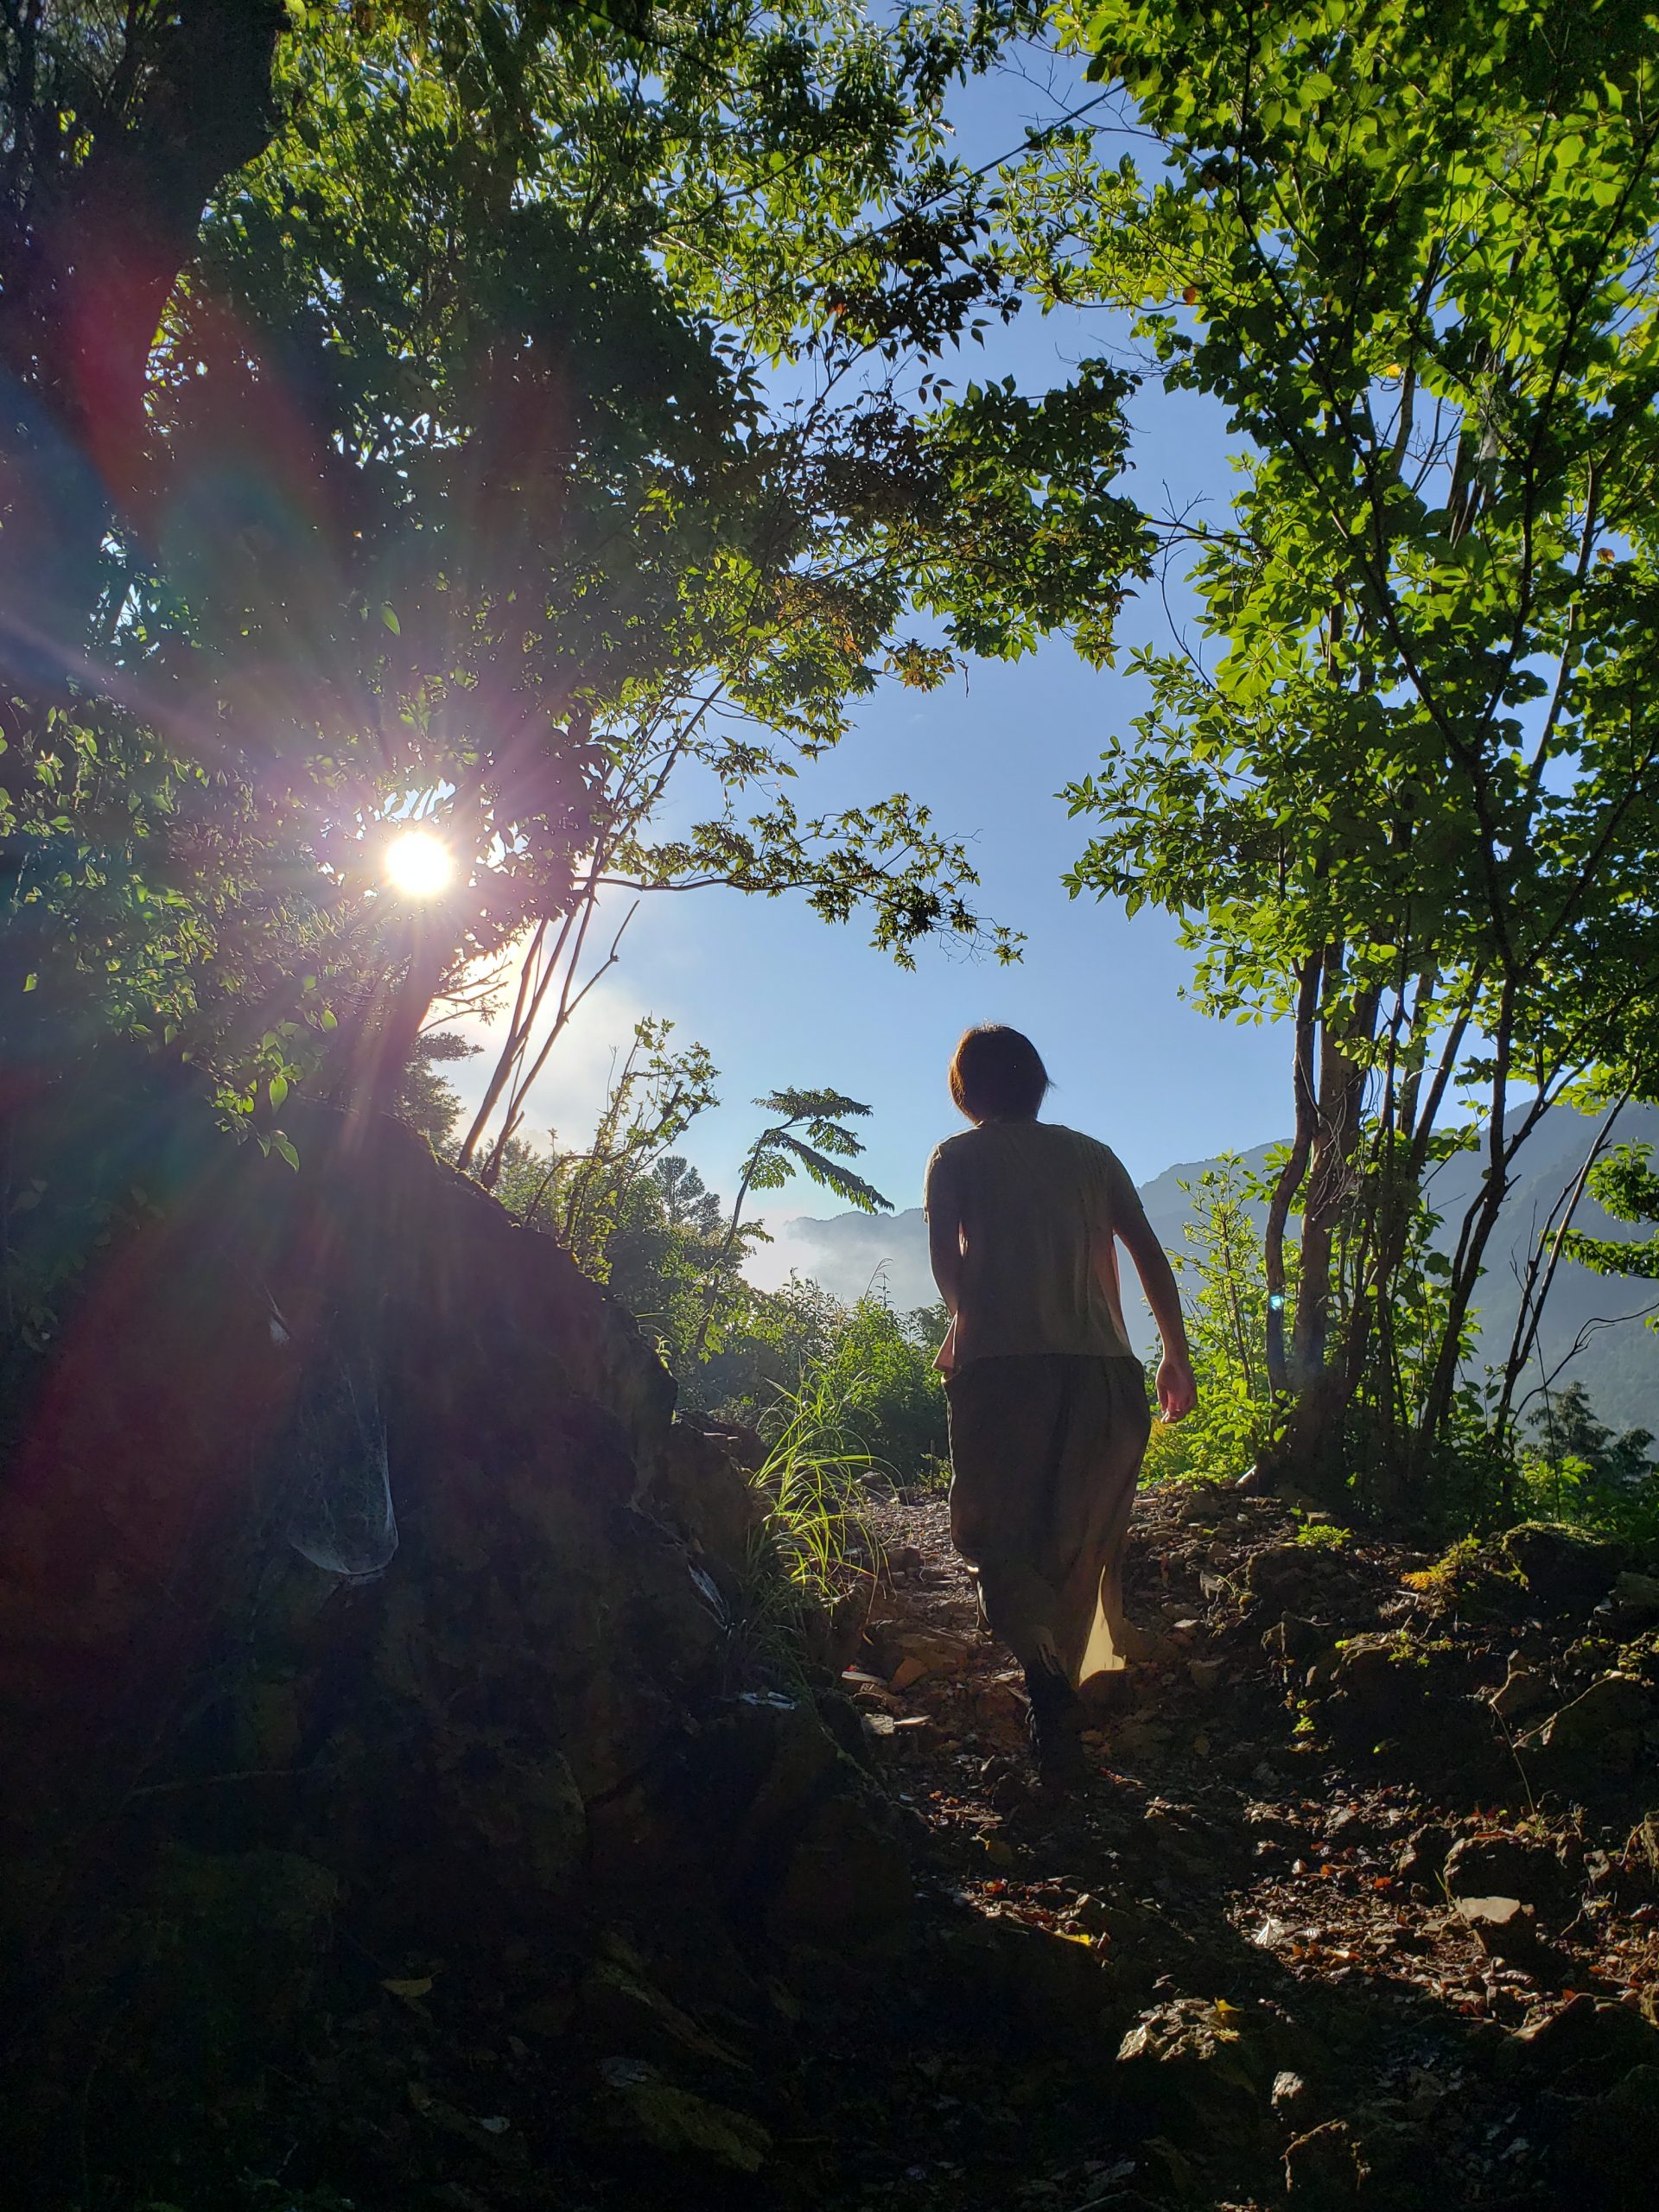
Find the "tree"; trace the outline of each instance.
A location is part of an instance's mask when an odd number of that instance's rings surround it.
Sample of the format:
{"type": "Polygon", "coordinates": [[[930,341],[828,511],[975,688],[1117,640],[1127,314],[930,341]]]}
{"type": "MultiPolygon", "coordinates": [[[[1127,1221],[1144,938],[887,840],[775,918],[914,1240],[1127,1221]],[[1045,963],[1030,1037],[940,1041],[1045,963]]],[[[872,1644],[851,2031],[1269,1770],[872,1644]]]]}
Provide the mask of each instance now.
{"type": "Polygon", "coordinates": [[[1176,1427],[1155,1426],[1147,1455],[1150,1475],[1234,1480],[1249,1469],[1271,1436],[1277,1408],[1268,1374],[1265,1348],[1272,1317],[1255,1213],[1261,1195],[1240,1159],[1228,1154],[1194,1184],[1179,1185],[1192,1204],[1183,1234],[1189,1250],[1173,1260],[1182,1290],[1198,1397],[1197,1411],[1176,1427]]]}
{"type": "Polygon", "coordinates": [[[1164,181],[1099,163],[1082,134],[1030,166],[1016,191],[1029,279],[1049,301],[1094,298],[1130,311],[1168,386],[1217,398],[1239,440],[1243,487],[1224,518],[1166,518],[1166,547],[1190,550],[1202,631],[1221,651],[1141,653],[1152,707],[1068,796],[1095,829],[1071,887],[1179,915],[1211,1012],[1288,1021],[1294,1132],[1265,1227],[1266,1287],[1290,1316],[1265,1336],[1271,1384],[1294,1397],[1286,1446],[1303,1480],[1345,1481],[1357,1459],[1385,1491],[1427,1478],[1459,1413],[1459,1371],[1487,1246],[1519,1147],[1550,1103],[1583,1077],[1645,1097],[1659,1083],[1650,866],[1659,730],[1651,703],[1659,647],[1652,486],[1659,361],[1651,251],[1659,204],[1659,81],[1646,11],[1618,1],[1565,12],[1533,0],[1485,5],[1268,6],[1217,13],[1181,0],[1113,0],[1062,18],[1163,149],[1164,181]],[[1436,1155],[1471,1139],[1484,1147],[1485,1178],[1453,1241],[1433,1354],[1408,1381],[1391,1331],[1436,1155]],[[1294,1288],[1284,1246],[1300,1215],[1294,1288]]]}
{"type": "Polygon", "coordinates": [[[866,1294],[846,1313],[821,1370],[851,1433],[882,1469],[904,1484],[936,1477],[948,1459],[946,1411],[942,1379],[933,1360],[945,1332],[938,1308],[923,1308],[907,1315],[896,1314],[884,1298],[866,1294]]]}
{"type": "Polygon", "coordinates": [[[809,1376],[830,1358],[846,1311],[834,1296],[815,1282],[793,1276],[776,1290],[764,1293],[737,1277],[729,1300],[720,1306],[701,1362],[682,1369],[682,1390],[688,1402],[764,1433],[783,1417],[784,1402],[807,1389],[809,1376]]]}
{"type": "MultiPolygon", "coordinates": [[[[878,26],[836,0],[766,10],[711,0],[680,15],[449,0],[365,9],[335,1],[296,11],[73,8],[11,16],[7,329],[27,417],[5,520],[5,558],[40,587],[8,649],[1,825],[11,889],[0,994],[21,1061],[41,1065],[99,1031],[137,1031],[211,1073],[227,1113],[269,1135],[287,1090],[313,1070],[338,1097],[394,1094],[436,996],[467,988],[528,931],[527,1010],[557,1022],[596,903],[620,882],[804,892],[830,919],[868,909],[877,939],[899,953],[932,928],[978,929],[965,857],[902,794],[836,816],[796,809],[791,779],[843,729],[850,702],[885,677],[937,682],[956,651],[1018,652],[1097,587],[1087,635],[1104,651],[1115,597],[1141,556],[1135,510],[1115,493],[1126,378],[1102,371],[1050,402],[1002,391],[947,397],[930,378],[942,352],[1015,302],[988,238],[990,188],[944,150],[944,101],[1024,17],[1020,9],[924,12],[878,26]],[[48,325],[92,266],[65,260],[61,226],[114,176],[168,207],[168,251],[111,294],[110,406],[69,404],[73,334],[48,325]],[[384,845],[412,820],[443,836],[458,862],[453,889],[417,911],[386,890],[384,845]],[[709,818],[669,838],[656,813],[681,769],[715,793],[709,818]],[[72,475],[86,516],[60,558],[54,469],[72,475]],[[906,634],[913,607],[937,612],[954,644],[925,645],[906,634]]],[[[512,1028],[504,1143],[543,1038],[512,1028]]]]}
{"type": "Polygon", "coordinates": [[[660,1191],[665,1215],[671,1226],[690,1230],[704,1238],[712,1239],[719,1230],[723,1213],[718,1194],[709,1189],[699,1172],[680,1155],[670,1154],[656,1163],[652,1170],[652,1179],[660,1191]]]}
{"type": "Polygon", "coordinates": [[[452,1144],[454,1127],[462,1110],[462,1101],[454,1088],[435,1071],[438,1067],[474,1056],[479,1048],[450,1032],[435,1032],[421,1039],[408,1065],[392,1108],[397,1116],[425,1135],[435,1152],[443,1155],[452,1144]]]}
{"type": "Polygon", "coordinates": [[[1649,1507],[1656,1467],[1649,1455],[1654,1437],[1639,1427],[1618,1434],[1595,1416],[1582,1383],[1574,1382],[1543,1402],[1529,1418],[1536,1463],[1528,1472],[1554,1516],[1602,1522],[1628,1517],[1631,1507],[1649,1507]]]}
{"type": "Polygon", "coordinates": [[[800,1169],[815,1183],[862,1211],[891,1211],[891,1204],[875,1188],[842,1163],[861,1154],[863,1144],[846,1125],[849,1118],[867,1116],[872,1109],[832,1090],[786,1090],[759,1098],[753,1103],[776,1119],[757,1136],[746,1156],[728,1227],[710,1273],[702,1319],[694,1344],[695,1355],[701,1357],[713,1315],[721,1268],[728,1265],[739,1243],[743,1206],[751,1190],[783,1189],[800,1169]]]}
{"type": "Polygon", "coordinates": [[[785,1092],[758,1103],[789,1118],[764,1130],[749,1150],[743,1184],[728,1220],[721,1199],[672,1146],[715,1100],[715,1071],[703,1047],[670,1050],[671,1022],[648,1018],[637,1025],[632,1046],[613,1073],[593,1136],[581,1149],[564,1149],[555,1135],[544,1151],[514,1137],[506,1143],[496,1196],[528,1227],[555,1236],[652,1336],[689,1401],[753,1421],[815,1374],[830,1377],[838,1402],[881,1403],[873,1420],[887,1436],[931,1434],[943,1407],[913,1406],[923,1315],[901,1326],[882,1307],[853,1332],[846,1309],[817,1286],[793,1281],[781,1292],[763,1293],[744,1280],[742,1267],[765,1230],[741,1217],[748,1190],[780,1187],[798,1165],[855,1205],[887,1203],[842,1162],[862,1149],[844,1119],[869,1110],[835,1092],[785,1092]]]}
{"type": "Polygon", "coordinates": [[[278,44],[294,32],[294,12],[280,0],[177,0],[175,4],[126,7],[10,5],[0,10],[0,356],[13,396],[0,436],[5,484],[5,529],[0,532],[0,605],[4,605],[8,663],[48,661],[82,641],[65,634],[65,619],[90,603],[111,497],[122,498],[140,449],[150,350],[169,295],[196,248],[202,209],[224,181],[257,157],[280,127],[278,44]]]}
{"type": "Polygon", "coordinates": [[[611,1276],[611,1243],[626,1221],[650,1217],[674,1229],[658,1173],[694,1121],[716,1102],[714,1086],[718,1072],[702,1045],[671,1049],[672,1021],[648,1015],[636,1023],[628,1051],[613,1068],[593,1135],[582,1149],[563,1149],[555,1133],[545,1153],[514,1139],[497,1193],[526,1225],[544,1229],[557,1236],[585,1271],[601,1282],[611,1276]]]}
{"type": "Polygon", "coordinates": [[[1585,1461],[1593,1471],[1618,1484],[1637,1484],[1653,1474],[1653,1465],[1647,1454],[1654,1439],[1649,1432],[1637,1427],[1617,1434],[1594,1416],[1583,1384],[1575,1381],[1539,1408],[1529,1421],[1541,1454],[1552,1463],[1573,1457],[1585,1461]]]}
{"type": "MultiPolygon", "coordinates": [[[[1651,1166],[1651,1148],[1644,1144],[1618,1147],[1611,1157],[1592,1166],[1588,1179],[1592,1193],[1602,1208],[1617,1220],[1647,1226],[1659,1225],[1659,1175],[1651,1166]]],[[[1562,1239],[1563,1255],[1599,1273],[1626,1275],[1649,1281],[1659,1280],[1659,1236],[1629,1241],[1597,1237],[1586,1232],[1568,1230],[1562,1239]]]]}

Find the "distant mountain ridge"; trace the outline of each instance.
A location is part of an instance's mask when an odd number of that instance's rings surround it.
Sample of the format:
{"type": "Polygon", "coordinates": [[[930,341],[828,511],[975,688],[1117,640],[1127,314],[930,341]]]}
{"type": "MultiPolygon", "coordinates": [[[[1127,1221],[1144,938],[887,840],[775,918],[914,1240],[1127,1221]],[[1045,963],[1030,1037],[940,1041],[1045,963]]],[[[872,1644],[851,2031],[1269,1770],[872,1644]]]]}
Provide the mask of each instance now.
{"type": "MultiPolygon", "coordinates": [[[[1587,1322],[1605,1319],[1561,1378],[1581,1380],[1599,1417],[1614,1427],[1641,1427],[1659,1433],[1659,1336],[1636,1318],[1655,1301],[1655,1285],[1632,1277],[1603,1278],[1570,1263],[1559,1270],[1540,1338],[1545,1368],[1554,1367],[1587,1322]]],[[[934,1302],[924,1214],[918,1207],[888,1217],[849,1212],[824,1219],[800,1217],[784,1224],[783,1238],[800,1249],[799,1270],[849,1303],[880,1281],[893,1305],[903,1311],[934,1302]]],[[[1579,1166],[1593,1136],[1594,1121],[1560,1106],[1544,1116],[1520,1154],[1521,1174],[1502,1208],[1482,1288],[1482,1335],[1494,1360],[1506,1352],[1519,1297],[1518,1271],[1553,1201],[1579,1166]]],[[[1182,1184],[1194,1184],[1219,1158],[1173,1166],[1140,1187],[1141,1197],[1160,1239],[1177,1256],[1185,1249],[1192,1208],[1182,1184]]],[[[1457,1154],[1438,1170],[1430,1192],[1446,1222],[1455,1225],[1479,1185],[1484,1156],[1473,1152],[1457,1154]]],[[[1659,1144],[1659,1108],[1627,1109],[1617,1127],[1618,1141],[1659,1144]]],[[[1586,1195],[1574,1224],[1592,1234],[1623,1241],[1642,1236],[1642,1230],[1612,1220],[1586,1195]]],[[[1130,1332],[1142,1351],[1154,1341],[1149,1318],[1140,1300],[1128,1300],[1130,1332]]],[[[1275,1147],[1261,1144],[1237,1156],[1258,1172],[1275,1147]]],[[[1451,1226],[1442,1235],[1448,1248],[1456,1233],[1451,1226]]]]}

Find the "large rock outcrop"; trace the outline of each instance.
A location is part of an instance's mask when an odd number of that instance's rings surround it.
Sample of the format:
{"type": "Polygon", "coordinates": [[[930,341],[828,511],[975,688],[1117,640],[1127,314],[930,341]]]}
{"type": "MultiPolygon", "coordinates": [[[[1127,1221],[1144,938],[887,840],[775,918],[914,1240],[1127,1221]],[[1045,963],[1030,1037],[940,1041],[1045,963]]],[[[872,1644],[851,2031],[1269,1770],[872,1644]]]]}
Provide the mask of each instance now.
{"type": "MultiPolygon", "coordinates": [[[[536,2018],[580,1978],[594,1936],[671,1876],[686,1934],[743,1952],[880,1942],[901,1923],[910,1898],[902,1839],[801,1688],[764,1676],[743,1637],[756,1495],[714,1442],[673,1418],[673,1384],[636,1329],[548,1238],[524,1230],[398,1124],[315,1111],[291,1118],[301,1169],[200,1128],[128,1148],[121,1187],[6,1368],[0,1537],[0,1916],[18,1985],[8,2012],[29,2025],[10,2052],[29,2141],[52,2134],[54,2073],[75,2080],[99,2041],[105,2081],[130,2063],[156,2087],[265,2026],[289,2025],[343,1916],[357,1952],[398,1967],[412,1956],[484,1961],[503,1999],[536,2018]],[[814,1871],[853,1848],[862,1869],[856,1925],[837,1925],[814,1871]],[[236,1967],[257,1956],[257,2002],[236,1967]]],[[[35,1179],[42,1219],[60,1198],[49,1147],[35,1179]]]]}

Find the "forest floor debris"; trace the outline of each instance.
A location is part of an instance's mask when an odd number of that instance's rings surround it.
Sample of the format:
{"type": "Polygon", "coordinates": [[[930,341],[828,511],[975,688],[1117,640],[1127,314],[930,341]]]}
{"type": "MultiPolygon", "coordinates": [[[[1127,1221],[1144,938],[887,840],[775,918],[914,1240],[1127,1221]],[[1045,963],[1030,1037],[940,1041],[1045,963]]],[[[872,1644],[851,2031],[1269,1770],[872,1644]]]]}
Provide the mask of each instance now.
{"type": "Polygon", "coordinates": [[[1061,2205],[1338,2203],[1545,2207],[1565,2200],[1617,2207],[1644,2202],[1648,2181],[1624,2165],[1614,2112],[1659,2086],[1659,1872],[1652,1815],[1656,1652],[1641,1587],[1613,1552],[1554,1530],[1517,1530],[1495,1548],[1461,1547],[1452,1573],[1313,1511],[1217,1489],[1161,1489],[1138,1502],[1128,1604],[1151,1659],[1096,1686],[1098,1721],[1084,1736],[1096,1776],[1075,1804],[1046,1803],[1018,1747],[1018,1676],[986,1640],[970,1669],[902,1682],[880,1667],[925,1631],[973,1634],[973,1582],[951,1553],[943,1497],[895,1502],[875,1515],[890,1570],[852,1690],[891,1788],[925,1813],[950,1896],[977,1914],[1087,1944],[1102,1962],[1122,2032],[1096,2131],[1116,2154],[1115,2180],[1079,2196],[1083,2166],[1044,2175],[1005,2159],[955,2195],[962,2205],[1008,2196],[1061,2205]]]}
{"type": "MultiPolygon", "coordinates": [[[[338,1944],[283,2061],[212,2091],[143,2202],[192,2212],[1295,2212],[1354,2202],[1382,2212],[1632,2211],[1649,2201],[1646,2150],[1659,2123],[1659,1785],[1652,1778],[1659,1641],[1625,1562],[1538,1529],[1436,1561],[1281,1502],[1167,1485],[1139,1501],[1127,1594],[1148,1657],[1091,1687],[1086,1787],[1058,1801],[1035,1786],[1018,1674],[985,1635],[938,1494],[874,1501],[868,1516],[884,1562],[861,1649],[817,1704],[836,1737],[880,1780],[913,1855],[910,1886],[870,1914],[861,1853],[891,1889],[903,1855],[841,1796],[757,1928],[729,1934],[676,1888],[607,1905],[566,1956],[362,1958],[354,1999],[338,1944]],[[278,2146],[217,2194],[200,2191],[214,2139],[278,2146]]],[[[98,2082],[79,2089],[96,2171],[98,2082]]],[[[247,1945],[249,1977],[274,1970],[247,1945]]]]}

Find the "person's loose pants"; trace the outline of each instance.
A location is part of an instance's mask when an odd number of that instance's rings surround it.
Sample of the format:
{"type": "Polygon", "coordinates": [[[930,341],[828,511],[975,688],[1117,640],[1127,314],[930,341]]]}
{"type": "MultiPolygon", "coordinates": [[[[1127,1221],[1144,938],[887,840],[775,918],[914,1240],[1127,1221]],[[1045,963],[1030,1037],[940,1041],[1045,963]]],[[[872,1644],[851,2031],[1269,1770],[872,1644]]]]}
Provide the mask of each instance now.
{"type": "Polygon", "coordinates": [[[1135,1489],[1151,1427],[1144,1375],[1135,1358],[1044,1354],[974,1359],[946,1381],[952,1478],[950,1502],[953,1539],[960,1554],[978,1570],[982,1609],[990,1630],[1026,1668],[1058,1668],[1073,1682],[1123,1663],[1122,1558],[1135,1489]]]}

